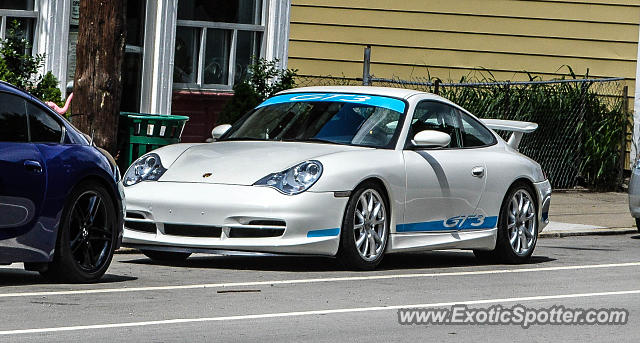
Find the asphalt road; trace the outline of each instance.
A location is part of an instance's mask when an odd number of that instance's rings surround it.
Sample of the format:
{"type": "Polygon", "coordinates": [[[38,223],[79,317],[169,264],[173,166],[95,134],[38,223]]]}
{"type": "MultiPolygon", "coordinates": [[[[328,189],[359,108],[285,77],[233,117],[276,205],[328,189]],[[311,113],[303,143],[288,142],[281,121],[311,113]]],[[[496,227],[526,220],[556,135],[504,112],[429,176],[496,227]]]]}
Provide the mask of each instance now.
{"type": "Polygon", "coordinates": [[[541,239],[532,262],[527,265],[486,265],[478,263],[470,252],[456,251],[386,256],[380,269],[374,272],[354,272],[342,270],[332,259],[296,257],[233,257],[194,255],[184,263],[170,266],[154,264],[140,254],[118,254],[102,283],[87,285],[48,284],[36,274],[19,269],[20,265],[0,268],[0,342],[51,341],[181,342],[270,341],[389,341],[605,341],[636,342],[640,336],[640,234],[612,236],[590,236],[541,239]],[[398,325],[398,308],[416,306],[445,308],[466,302],[471,308],[486,308],[497,304],[507,307],[519,304],[534,308],[562,305],[568,308],[626,308],[629,312],[629,323],[616,326],[555,325],[535,326],[525,329],[515,325],[398,325]]]}

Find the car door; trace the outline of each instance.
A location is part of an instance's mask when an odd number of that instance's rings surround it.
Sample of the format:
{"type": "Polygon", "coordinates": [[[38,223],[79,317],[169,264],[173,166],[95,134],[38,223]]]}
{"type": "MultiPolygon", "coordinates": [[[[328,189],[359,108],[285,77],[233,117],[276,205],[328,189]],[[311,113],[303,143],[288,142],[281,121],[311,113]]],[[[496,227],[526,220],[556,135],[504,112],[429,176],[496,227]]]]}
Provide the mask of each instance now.
{"type": "Polygon", "coordinates": [[[417,104],[409,129],[406,147],[403,152],[405,164],[407,191],[406,195],[404,224],[398,226],[397,232],[442,232],[485,228],[484,217],[476,212],[476,208],[484,191],[485,185],[485,165],[481,154],[476,154],[474,149],[464,148],[464,136],[458,110],[449,104],[437,101],[427,100],[417,104]],[[451,142],[448,147],[435,149],[423,149],[412,146],[411,141],[414,135],[423,130],[435,130],[447,133],[451,136],[451,142]]]}
{"type": "Polygon", "coordinates": [[[19,236],[30,230],[41,208],[46,192],[46,172],[41,154],[35,145],[29,142],[28,119],[26,109],[26,101],[21,97],[0,91],[0,247],[6,244],[6,239],[19,236]]]}

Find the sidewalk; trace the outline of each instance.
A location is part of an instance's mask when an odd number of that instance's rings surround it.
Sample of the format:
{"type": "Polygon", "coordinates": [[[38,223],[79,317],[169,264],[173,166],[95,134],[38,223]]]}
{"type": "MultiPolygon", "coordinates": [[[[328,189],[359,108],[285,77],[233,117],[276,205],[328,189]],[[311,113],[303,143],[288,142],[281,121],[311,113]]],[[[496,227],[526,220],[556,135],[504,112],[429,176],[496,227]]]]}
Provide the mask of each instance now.
{"type": "Polygon", "coordinates": [[[630,216],[628,205],[628,194],[622,193],[556,192],[552,196],[550,212],[550,222],[539,237],[559,237],[581,235],[613,234],[632,233],[638,232],[635,226],[635,220],[630,216]]]}

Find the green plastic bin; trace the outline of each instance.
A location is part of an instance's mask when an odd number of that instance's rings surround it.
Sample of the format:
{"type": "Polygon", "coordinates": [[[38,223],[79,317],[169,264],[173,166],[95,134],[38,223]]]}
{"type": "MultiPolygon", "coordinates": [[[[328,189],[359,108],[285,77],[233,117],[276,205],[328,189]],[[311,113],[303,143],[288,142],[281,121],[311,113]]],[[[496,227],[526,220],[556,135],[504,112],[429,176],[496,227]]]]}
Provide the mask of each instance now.
{"type": "Polygon", "coordinates": [[[121,170],[126,170],[131,163],[144,154],[159,147],[180,142],[182,132],[185,124],[190,118],[186,116],[150,114],[126,112],[120,112],[120,128],[124,130],[122,139],[123,143],[120,158],[121,170]]]}

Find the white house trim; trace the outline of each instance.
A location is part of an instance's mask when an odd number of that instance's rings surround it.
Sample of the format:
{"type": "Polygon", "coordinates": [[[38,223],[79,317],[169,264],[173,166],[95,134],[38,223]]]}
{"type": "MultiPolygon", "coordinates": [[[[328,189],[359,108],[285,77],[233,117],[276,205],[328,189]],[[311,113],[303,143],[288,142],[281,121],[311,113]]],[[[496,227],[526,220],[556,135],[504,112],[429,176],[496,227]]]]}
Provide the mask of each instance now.
{"type": "Polygon", "coordinates": [[[269,0],[267,6],[266,25],[264,53],[264,58],[268,60],[278,59],[280,67],[287,68],[289,38],[290,16],[290,12],[291,0],[269,0]]]}
{"type": "Polygon", "coordinates": [[[173,77],[174,51],[177,15],[178,0],[158,1],[147,1],[145,24],[144,47],[142,73],[140,111],[144,113],[171,114],[171,101],[173,90],[173,77]]]}
{"type": "Polygon", "coordinates": [[[67,61],[70,8],[70,1],[44,0],[36,0],[34,8],[37,12],[37,20],[34,37],[34,52],[45,55],[43,72],[51,71],[56,78],[60,81],[59,87],[64,97],[66,95],[67,61]]]}
{"type": "Polygon", "coordinates": [[[636,161],[636,157],[638,153],[639,144],[640,140],[640,26],[639,29],[639,36],[638,51],[636,67],[635,91],[634,98],[633,128],[631,143],[631,149],[630,156],[629,160],[631,164],[631,168],[633,167],[633,163],[636,161]]]}

